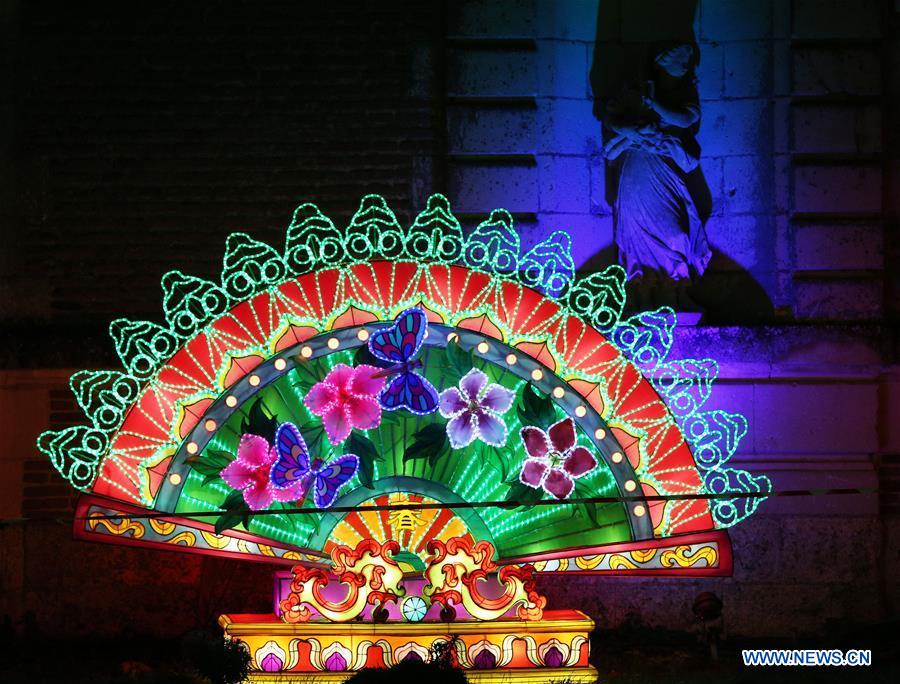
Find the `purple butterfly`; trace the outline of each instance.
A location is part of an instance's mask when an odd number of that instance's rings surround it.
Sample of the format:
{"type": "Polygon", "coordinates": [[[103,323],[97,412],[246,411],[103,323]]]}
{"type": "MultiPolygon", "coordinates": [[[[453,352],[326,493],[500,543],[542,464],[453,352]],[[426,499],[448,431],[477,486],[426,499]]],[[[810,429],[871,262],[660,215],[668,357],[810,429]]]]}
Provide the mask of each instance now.
{"type": "Polygon", "coordinates": [[[372,335],[368,343],[369,351],[379,360],[394,364],[376,375],[387,376],[398,374],[381,392],[379,399],[383,408],[390,411],[405,408],[416,415],[424,415],[436,411],[438,403],[438,393],[430,382],[413,370],[422,367],[422,361],[413,359],[419,350],[424,340],[427,330],[427,317],[421,308],[410,308],[400,314],[391,326],[372,335]]]}
{"type": "Polygon", "coordinates": [[[294,424],[285,422],[278,427],[275,437],[275,445],[277,457],[271,468],[270,480],[276,492],[276,499],[283,501],[303,500],[312,484],[315,507],[326,508],[332,506],[337,497],[339,489],[355,475],[360,464],[357,455],[347,454],[337,457],[326,463],[323,459],[317,458],[311,460],[307,446],[300,432],[294,424]]]}

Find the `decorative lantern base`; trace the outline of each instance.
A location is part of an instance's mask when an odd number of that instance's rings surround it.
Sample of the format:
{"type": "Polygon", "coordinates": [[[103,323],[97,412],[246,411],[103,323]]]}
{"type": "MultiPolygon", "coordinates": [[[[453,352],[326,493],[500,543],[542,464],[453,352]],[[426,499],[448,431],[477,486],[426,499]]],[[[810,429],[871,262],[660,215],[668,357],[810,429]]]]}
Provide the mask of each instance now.
{"type": "Polygon", "coordinates": [[[430,621],[397,623],[350,622],[346,623],[314,622],[287,624],[273,615],[224,615],[218,620],[227,637],[237,639],[246,644],[252,657],[250,683],[344,682],[357,671],[367,667],[387,667],[408,659],[427,660],[435,643],[456,640],[456,657],[470,682],[543,682],[561,680],[576,682],[596,682],[597,671],[588,664],[589,636],[595,622],[581,612],[573,610],[544,611],[543,619],[533,622],[511,619],[488,621],[464,620],[448,623],[430,621]]]}

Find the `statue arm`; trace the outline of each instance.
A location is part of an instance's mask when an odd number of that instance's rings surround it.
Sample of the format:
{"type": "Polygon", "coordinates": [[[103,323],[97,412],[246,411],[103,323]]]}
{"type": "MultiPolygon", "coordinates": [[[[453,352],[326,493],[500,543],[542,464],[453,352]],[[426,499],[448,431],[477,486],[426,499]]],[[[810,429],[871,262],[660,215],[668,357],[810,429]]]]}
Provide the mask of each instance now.
{"type": "Polygon", "coordinates": [[[644,104],[658,115],[663,123],[679,128],[689,128],[699,121],[700,117],[699,105],[692,103],[680,108],[676,107],[666,107],[654,99],[645,96],[644,104]]]}

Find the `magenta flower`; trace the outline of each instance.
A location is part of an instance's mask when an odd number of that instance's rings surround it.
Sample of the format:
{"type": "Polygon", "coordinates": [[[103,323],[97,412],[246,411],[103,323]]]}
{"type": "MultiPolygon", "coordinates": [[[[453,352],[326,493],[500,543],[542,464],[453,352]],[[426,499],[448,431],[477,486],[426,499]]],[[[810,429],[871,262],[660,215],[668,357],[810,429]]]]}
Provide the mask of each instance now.
{"type": "Polygon", "coordinates": [[[355,367],[339,364],[334,367],[323,380],[312,387],[304,399],[304,404],[314,415],[321,416],[326,434],[332,444],[337,444],[345,440],[354,428],[366,430],[377,427],[380,423],[382,409],[377,397],[385,382],[385,378],[376,376],[382,369],[366,364],[355,367]]]}
{"type": "Polygon", "coordinates": [[[520,475],[520,481],[527,486],[537,489],[542,487],[548,493],[558,499],[568,498],[574,488],[574,481],[592,471],[597,465],[596,459],[587,448],[577,445],[575,423],[570,416],[550,426],[547,431],[531,426],[523,427],[520,432],[528,457],[523,465],[520,475]]]}
{"type": "Polygon", "coordinates": [[[277,451],[265,438],[251,434],[243,434],[239,442],[237,458],[220,472],[222,479],[233,489],[242,490],[244,500],[250,509],[255,511],[268,508],[274,500],[285,502],[300,500],[305,496],[308,482],[302,481],[290,487],[276,489],[272,484],[270,478],[272,466],[277,459],[277,451]]]}
{"type": "Polygon", "coordinates": [[[270,506],[275,497],[275,491],[270,482],[269,475],[272,465],[276,458],[276,453],[266,439],[257,435],[243,434],[239,442],[237,458],[220,472],[222,479],[233,489],[242,490],[244,499],[250,510],[261,510],[270,506]]]}
{"type": "Polygon", "coordinates": [[[488,376],[480,370],[472,368],[459,382],[459,389],[452,387],[441,392],[439,398],[439,410],[442,416],[450,419],[447,425],[447,433],[451,447],[457,449],[467,446],[477,438],[487,444],[494,446],[502,446],[506,441],[507,429],[504,421],[499,417],[511,407],[515,393],[497,384],[488,384],[488,376]]]}

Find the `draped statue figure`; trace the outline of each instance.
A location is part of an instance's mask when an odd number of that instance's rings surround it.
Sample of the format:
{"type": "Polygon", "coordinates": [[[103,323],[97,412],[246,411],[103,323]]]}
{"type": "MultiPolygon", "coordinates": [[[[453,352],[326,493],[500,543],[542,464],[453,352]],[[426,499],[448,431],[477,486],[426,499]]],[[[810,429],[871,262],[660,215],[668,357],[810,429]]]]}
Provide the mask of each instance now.
{"type": "Polygon", "coordinates": [[[694,45],[674,42],[655,53],[649,78],[637,84],[628,84],[603,104],[603,123],[609,131],[603,152],[610,163],[618,166],[618,188],[614,206],[615,237],[620,259],[630,279],[655,281],[669,279],[682,286],[703,273],[711,257],[711,252],[697,207],[686,184],[686,176],[699,165],[699,147],[694,136],[699,127],[700,111],[694,75],[697,56],[694,45]]]}

